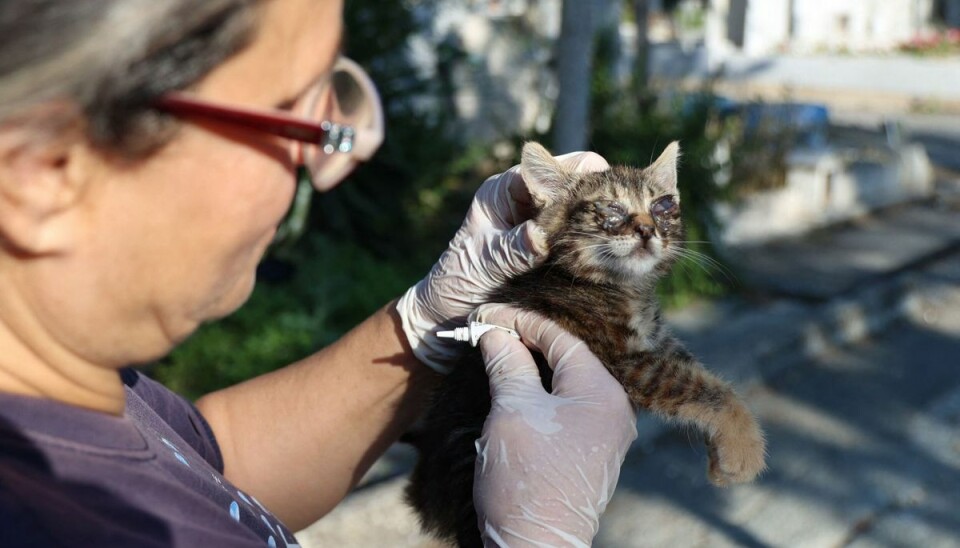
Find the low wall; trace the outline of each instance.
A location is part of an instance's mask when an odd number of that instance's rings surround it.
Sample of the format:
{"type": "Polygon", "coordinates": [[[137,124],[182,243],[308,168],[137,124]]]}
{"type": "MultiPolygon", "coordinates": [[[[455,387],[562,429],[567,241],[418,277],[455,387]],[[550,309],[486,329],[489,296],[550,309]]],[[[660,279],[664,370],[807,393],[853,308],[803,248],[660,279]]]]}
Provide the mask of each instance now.
{"type": "Polygon", "coordinates": [[[788,172],[784,188],[754,194],[736,204],[718,204],[716,212],[723,228],[719,237],[724,244],[737,246],[757,244],[774,239],[802,234],[814,228],[854,218],[875,209],[933,195],[934,171],[923,146],[908,143],[896,149],[878,153],[877,149],[841,150],[829,148],[794,152],[788,158],[788,172]]]}

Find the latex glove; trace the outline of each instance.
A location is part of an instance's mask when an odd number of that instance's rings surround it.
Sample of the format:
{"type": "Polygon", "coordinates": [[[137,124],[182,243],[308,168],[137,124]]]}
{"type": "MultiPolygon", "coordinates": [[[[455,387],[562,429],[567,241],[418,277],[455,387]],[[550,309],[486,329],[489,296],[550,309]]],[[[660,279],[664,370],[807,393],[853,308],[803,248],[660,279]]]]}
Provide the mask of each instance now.
{"type": "MultiPolygon", "coordinates": [[[[428,275],[406,292],[397,305],[405,335],[418,359],[439,372],[449,372],[449,365],[465,350],[461,344],[436,337],[436,331],[462,325],[468,316],[492,291],[507,279],[527,271],[540,261],[546,252],[542,234],[530,218],[533,213],[530,196],[520,175],[518,165],[505,172],[487,179],[477,192],[463,224],[428,275]]],[[[602,171],[610,166],[596,153],[576,152],[557,157],[564,167],[573,171],[602,171]]]]}
{"type": "Polygon", "coordinates": [[[481,336],[480,345],[490,380],[492,407],[477,445],[478,457],[475,470],[474,501],[485,546],[589,546],[597,531],[599,519],[613,493],[626,452],[636,437],[636,413],[621,385],[609,373],[585,344],[553,322],[536,314],[498,305],[480,307],[477,320],[517,330],[525,343],[541,351],[554,371],[552,394],[545,391],[531,353],[523,343],[496,329],[481,336]]]}

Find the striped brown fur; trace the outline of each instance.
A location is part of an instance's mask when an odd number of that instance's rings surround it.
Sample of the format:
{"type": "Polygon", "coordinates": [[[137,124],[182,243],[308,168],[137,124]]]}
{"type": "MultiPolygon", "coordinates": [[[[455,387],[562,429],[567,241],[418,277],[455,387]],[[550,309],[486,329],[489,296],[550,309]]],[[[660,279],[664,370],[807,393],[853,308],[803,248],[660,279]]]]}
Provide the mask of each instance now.
{"type": "MultiPolygon", "coordinates": [[[[576,174],[565,172],[539,144],[526,145],[521,170],[538,210],[537,222],[544,230],[549,251],[546,261],[532,271],[511,279],[490,295],[489,302],[507,303],[548,316],[585,342],[623,386],[636,407],[701,429],[708,444],[707,476],[716,486],[752,480],[764,467],[765,448],[763,436],[751,413],[729,385],[705,369],[664,327],[654,288],[679,254],[684,239],[676,183],[677,144],[671,144],[656,162],[644,170],[619,166],[598,173],[576,174]]],[[[425,529],[464,546],[482,546],[472,501],[474,445],[490,407],[487,379],[478,352],[467,355],[441,385],[420,430],[407,437],[421,452],[407,491],[407,499],[418,512],[425,529]]],[[[549,388],[551,372],[541,359],[540,367],[545,387],[549,388]]]]}

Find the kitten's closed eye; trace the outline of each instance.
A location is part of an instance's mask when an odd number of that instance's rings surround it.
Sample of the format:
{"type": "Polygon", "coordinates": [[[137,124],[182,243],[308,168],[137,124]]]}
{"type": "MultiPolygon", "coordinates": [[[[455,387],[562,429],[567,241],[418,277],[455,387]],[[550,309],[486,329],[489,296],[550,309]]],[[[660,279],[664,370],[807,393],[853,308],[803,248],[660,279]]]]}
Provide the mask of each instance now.
{"type": "Polygon", "coordinates": [[[618,202],[614,202],[610,202],[605,205],[604,209],[609,212],[621,216],[626,216],[626,209],[623,205],[618,202]]]}
{"type": "Polygon", "coordinates": [[[597,210],[602,220],[601,226],[605,230],[611,230],[623,224],[627,218],[627,212],[625,207],[618,202],[610,202],[600,206],[597,210]]]}
{"type": "Polygon", "coordinates": [[[666,196],[656,201],[651,207],[651,211],[653,215],[658,217],[674,215],[678,212],[679,207],[672,196],[666,196]]]}

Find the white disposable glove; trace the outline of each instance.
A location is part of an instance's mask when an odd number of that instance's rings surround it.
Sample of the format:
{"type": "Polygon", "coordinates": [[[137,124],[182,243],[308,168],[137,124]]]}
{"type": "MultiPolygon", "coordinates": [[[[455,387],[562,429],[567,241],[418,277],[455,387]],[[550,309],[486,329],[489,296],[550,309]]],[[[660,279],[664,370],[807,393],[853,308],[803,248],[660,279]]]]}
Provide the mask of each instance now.
{"type": "MultiPolygon", "coordinates": [[[[533,214],[530,196],[520,175],[518,165],[505,172],[488,178],[477,192],[463,224],[428,275],[404,294],[397,306],[406,336],[417,358],[439,372],[449,372],[449,366],[463,350],[462,344],[436,337],[436,331],[462,325],[470,313],[497,287],[509,278],[527,271],[542,259],[546,251],[542,235],[530,218],[533,214]]],[[[556,157],[570,171],[601,171],[609,167],[606,161],[594,152],[577,152],[556,157]]]]}
{"type": "Polygon", "coordinates": [[[479,339],[490,384],[493,405],[477,445],[478,456],[475,470],[474,499],[484,546],[589,546],[597,531],[599,519],[612,495],[628,448],[637,436],[635,411],[622,386],[615,380],[583,342],[544,317],[501,305],[486,305],[477,310],[478,321],[514,329],[521,335],[524,343],[541,351],[554,371],[552,394],[544,391],[534,359],[525,345],[501,330],[491,330],[479,339]]]}

